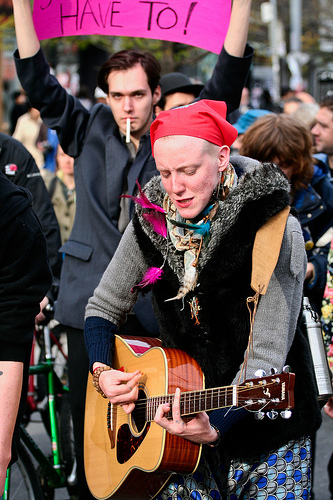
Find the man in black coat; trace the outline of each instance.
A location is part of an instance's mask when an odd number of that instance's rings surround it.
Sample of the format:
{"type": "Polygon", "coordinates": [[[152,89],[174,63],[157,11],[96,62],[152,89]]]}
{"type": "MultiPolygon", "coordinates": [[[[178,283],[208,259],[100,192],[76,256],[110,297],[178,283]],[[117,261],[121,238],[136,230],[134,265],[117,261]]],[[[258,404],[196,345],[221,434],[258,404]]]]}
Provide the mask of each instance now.
{"type": "Polygon", "coordinates": [[[52,284],[51,271],[49,266],[45,239],[39,222],[32,208],[32,196],[30,192],[23,188],[16,186],[6,178],[4,174],[0,171],[0,402],[0,497],[3,491],[7,467],[17,459],[15,446],[18,438],[19,424],[25,406],[27,387],[30,354],[36,316],[40,310],[39,304],[52,284]]]}
{"type": "Polygon", "coordinates": [[[58,251],[61,245],[60,232],[56,216],[47,190],[44,181],[32,155],[27,150],[20,142],[8,135],[0,133],[0,171],[11,181],[16,185],[23,187],[29,190],[33,196],[33,208],[42,226],[44,235],[46,239],[48,255],[54,278],[54,287],[58,286],[58,282],[60,277],[61,261],[61,257],[58,251]]]}
{"type": "MultiPolygon", "coordinates": [[[[100,280],[117,247],[123,232],[132,215],[133,206],[120,196],[124,194],[136,194],[136,179],[142,185],[158,173],[152,155],[148,129],[154,117],[153,111],[161,95],[159,83],[160,73],[159,63],[149,54],[136,51],[123,51],[112,56],[104,65],[99,74],[98,86],[107,94],[107,106],[99,103],[88,112],[77,99],[69,94],[50,73],[48,64],[43,54],[33,25],[29,0],[13,0],[14,14],[18,47],[15,58],[18,77],[33,106],[40,110],[42,119],[48,127],[57,131],[60,143],[65,152],[75,158],[74,170],[77,200],[75,221],[70,238],[61,249],[65,255],[55,316],[60,323],[66,326],[69,354],[68,366],[70,387],[74,389],[71,398],[79,477],[83,476],[82,444],[83,440],[83,420],[86,378],[88,371],[88,361],[85,351],[83,335],[84,313],[87,302],[100,280]]],[[[238,108],[242,90],[248,74],[252,58],[252,49],[246,45],[251,0],[234,0],[229,28],[225,42],[212,76],[205,86],[199,98],[222,100],[226,101],[229,113],[238,108]]],[[[127,327],[132,334],[158,334],[147,300],[137,304],[127,323],[127,327]]],[[[91,498],[88,493],[82,493],[80,498],[91,498]]]]}

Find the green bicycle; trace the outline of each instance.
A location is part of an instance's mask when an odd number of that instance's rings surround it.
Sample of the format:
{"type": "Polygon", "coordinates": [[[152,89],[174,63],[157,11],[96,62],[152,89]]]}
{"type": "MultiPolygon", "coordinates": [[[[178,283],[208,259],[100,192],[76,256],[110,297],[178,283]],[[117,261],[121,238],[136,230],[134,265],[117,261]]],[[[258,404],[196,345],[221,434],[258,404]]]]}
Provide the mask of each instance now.
{"type": "Polygon", "coordinates": [[[8,470],[4,493],[0,500],[53,500],[55,489],[66,487],[71,498],[75,499],[76,469],[76,464],[74,452],[72,424],[69,403],[69,390],[67,385],[61,381],[55,370],[55,359],[51,347],[51,342],[57,342],[48,326],[42,326],[42,359],[36,364],[30,366],[29,371],[30,375],[44,376],[47,405],[43,412],[43,421],[50,437],[51,456],[46,456],[26,429],[25,425],[21,424],[21,437],[18,449],[18,461],[8,470]]]}

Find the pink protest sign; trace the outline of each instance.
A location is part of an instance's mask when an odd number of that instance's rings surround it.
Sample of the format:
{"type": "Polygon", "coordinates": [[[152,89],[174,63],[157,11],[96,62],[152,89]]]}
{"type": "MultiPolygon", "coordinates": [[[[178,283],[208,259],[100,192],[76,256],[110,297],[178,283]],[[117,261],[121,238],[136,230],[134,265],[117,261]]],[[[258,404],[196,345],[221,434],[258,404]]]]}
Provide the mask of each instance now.
{"type": "Polygon", "coordinates": [[[220,53],[229,23],[231,7],[231,0],[169,0],[165,1],[145,0],[34,0],[34,9],[33,14],[35,27],[40,40],[50,38],[74,35],[89,35],[96,34],[116,36],[126,36],[158,39],[178,42],[202,48],[212,52],[220,53]]]}

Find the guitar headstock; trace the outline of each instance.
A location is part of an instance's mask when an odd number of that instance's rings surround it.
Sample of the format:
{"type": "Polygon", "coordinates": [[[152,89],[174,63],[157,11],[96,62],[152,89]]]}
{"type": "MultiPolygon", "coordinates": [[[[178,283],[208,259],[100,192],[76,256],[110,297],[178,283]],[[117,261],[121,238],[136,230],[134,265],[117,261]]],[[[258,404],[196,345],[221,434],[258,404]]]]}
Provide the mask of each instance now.
{"type": "Polygon", "coordinates": [[[275,419],[278,415],[276,410],[283,410],[282,417],[287,418],[291,415],[288,411],[294,407],[294,395],[295,373],[285,373],[275,374],[258,378],[247,380],[238,387],[238,401],[237,406],[240,406],[251,411],[258,411],[257,419],[263,419],[264,412],[268,411],[268,418],[275,419]]]}

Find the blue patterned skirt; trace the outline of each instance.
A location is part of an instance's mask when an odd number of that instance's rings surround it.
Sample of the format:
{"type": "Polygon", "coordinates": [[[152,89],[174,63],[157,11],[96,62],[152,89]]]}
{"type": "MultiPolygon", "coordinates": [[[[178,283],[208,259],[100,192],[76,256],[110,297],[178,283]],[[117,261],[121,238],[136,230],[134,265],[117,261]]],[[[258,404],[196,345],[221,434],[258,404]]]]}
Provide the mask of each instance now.
{"type": "Polygon", "coordinates": [[[219,459],[218,452],[214,450],[205,457],[204,453],[196,471],[190,475],[184,475],[178,474],[174,476],[169,484],[157,495],[156,500],[265,500],[311,500],[311,468],[312,456],[311,441],[309,437],[298,440],[293,440],[275,451],[262,454],[258,460],[252,462],[233,460],[226,467],[219,459]]]}

